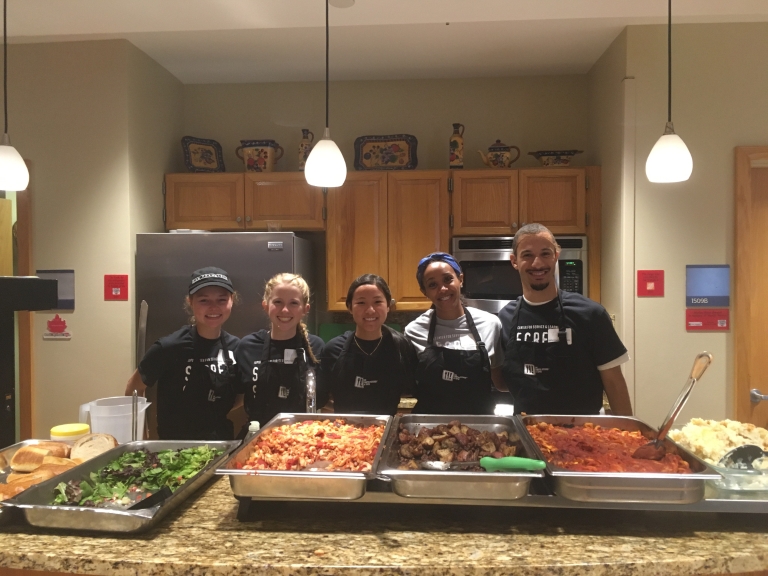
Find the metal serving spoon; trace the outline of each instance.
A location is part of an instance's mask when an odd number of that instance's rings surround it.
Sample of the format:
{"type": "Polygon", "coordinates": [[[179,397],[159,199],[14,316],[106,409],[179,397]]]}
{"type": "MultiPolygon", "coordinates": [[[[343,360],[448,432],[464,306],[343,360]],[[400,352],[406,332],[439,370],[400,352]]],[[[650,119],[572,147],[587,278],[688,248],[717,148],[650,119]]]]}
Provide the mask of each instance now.
{"type": "Polygon", "coordinates": [[[546,466],[546,462],[539,460],[510,456],[499,458],[485,457],[477,461],[454,461],[450,462],[434,461],[427,461],[421,462],[422,469],[444,471],[454,468],[479,466],[488,471],[526,470],[531,471],[544,469],[546,466]]]}
{"type": "Polygon", "coordinates": [[[640,447],[632,454],[632,458],[654,460],[661,460],[666,453],[666,449],[663,443],[677,416],[684,406],[696,382],[700,380],[706,370],[712,361],[713,355],[707,352],[702,352],[696,356],[689,376],[687,381],[661,426],[655,439],[640,447]]]}
{"type": "Polygon", "coordinates": [[[731,450],[724,455],[718,462],[718,466],[729,468],[750,470],[754,470],[752,461],[765,457],[768,453],[758,446],[753,444],[746,444],[731,450]]]}

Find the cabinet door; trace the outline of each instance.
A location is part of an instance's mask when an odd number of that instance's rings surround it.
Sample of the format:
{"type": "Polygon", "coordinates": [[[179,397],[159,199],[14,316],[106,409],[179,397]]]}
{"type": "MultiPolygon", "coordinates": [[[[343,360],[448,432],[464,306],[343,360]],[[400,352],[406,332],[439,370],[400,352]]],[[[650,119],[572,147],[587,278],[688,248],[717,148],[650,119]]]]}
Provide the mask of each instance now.
{"type": "Polygon", "coordinates": [[[477,171],[453,171],[451,176],[453,180],[453,235],[514,234],[518,227],[518,170],[479,170],[477,171]]]}
{"type": "Polygon", "coordinates": [[[420,259],[431,252],[449,250],[449,218],[448,171],[414,171],[410,172],[390,172],[388,178],[389,275],[387,279],[399,310],[427,310],[432,303],[421,293],[415,278],[416,269],[420,259]]]}
{"type": "Polygon", "coordinates": [[[187,174],[167,174],[165,178],[166,188],[166,230],[183,228],[209,230],[239,230],[244,228],[244,181],[243,174],[216,173],[191,173],[187,174]]]}
{"type": "Polygon", "coordinates": [[[326,242],[328,301],[328,310],[346,310],[345,300],[349,286],[354,279],[365,273],[375,273],[387,279],[388,258],[387,237],[387,174],[382,172],[357,172],[348,174],[344,185],[338,188],[329,188],[327,198],[327,225],[326,242]]]}
{"type": "Polygon", "coordinates": [[[520,219],[527,223],[537,222],[547,227],[554,233],[586,233],[586,203],[585,172],[584,168],[547,168],[549,169],[520,170],[520,219]]]}
{"type": "Polygon", "coordinates": [[[323,216],[323,195],[321,189],[307,184],[303,172],[294,172],[290,173],[245,173],[245,210],[246,230],[267,230],[270,223],[279,224],[283,230],[325,230],[325,223],[323,216]]]}

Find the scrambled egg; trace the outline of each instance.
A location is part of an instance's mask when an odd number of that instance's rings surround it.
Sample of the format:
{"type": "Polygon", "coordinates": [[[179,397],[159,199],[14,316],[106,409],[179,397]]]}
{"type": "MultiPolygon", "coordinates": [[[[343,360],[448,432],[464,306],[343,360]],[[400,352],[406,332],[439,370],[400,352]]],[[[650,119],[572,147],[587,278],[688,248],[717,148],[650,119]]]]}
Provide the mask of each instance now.
{"type": "Polygon", "coordinates": [[[731,449],[747,444],[754,444],[759,446],[764,450],[768,450],[768,430],[756,426],[752,424],[729,420],[717,421],[694,418],[680,430],[673,430],[669,432],[669,437],[675,442],[687,449],[706,462],[716,465],[721,458],[731,449]]]}

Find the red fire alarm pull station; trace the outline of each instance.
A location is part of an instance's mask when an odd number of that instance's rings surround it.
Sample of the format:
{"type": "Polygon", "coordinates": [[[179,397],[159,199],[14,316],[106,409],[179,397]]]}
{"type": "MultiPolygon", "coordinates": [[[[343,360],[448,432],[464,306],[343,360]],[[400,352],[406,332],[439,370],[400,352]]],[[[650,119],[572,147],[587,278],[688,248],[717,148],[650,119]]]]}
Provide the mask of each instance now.
{"type": "Polygon", "coordinates": [[[128,275],[104,275],[104,297],[105,301],[121,301],[128,300],[128,275]]]}
{"type": "Polygon", "coordinates": [[[664,270],[637,270],[637,297],[649,296],[656,297],[664,297],[664,270]]]}

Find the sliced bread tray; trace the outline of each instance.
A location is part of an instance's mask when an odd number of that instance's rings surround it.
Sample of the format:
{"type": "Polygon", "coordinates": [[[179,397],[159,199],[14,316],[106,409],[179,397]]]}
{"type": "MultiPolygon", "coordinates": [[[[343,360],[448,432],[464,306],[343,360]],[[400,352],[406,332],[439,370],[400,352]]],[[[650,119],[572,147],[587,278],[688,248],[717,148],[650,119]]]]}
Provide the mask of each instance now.
{"type": "MultiPolygon", "coordinates": [[[[707,464],[682,447],[665,438],[664,443],[668,453],[676,453],[690,467],[690,473],[573,471],[547,463],[546,473],[552,477],[555,494],[571,500],[583,502],[646,503],[688,504],[698,502],[704,498],[706,481],[721,479],[720,475],[707,464]]],[[[546,460],[544,454],[527,430],[526,426],[542,423],[566,427],[582,426],[591,423],[606,429],[612,428],[632,432],[638,431],[647,439],[655,438],[657,431],[641,420],[632,417],[600,415],[516,415],[524,430],[523,441],[531,452],[539,459],[546,460]]]]}
{"type": "Polygon", "coordinates": [[[151,528],[189,496],[211,478],[215,469],[239,445],[239,441],[176,441],[148,440],[131,442],[120,445],[46,481],[31,487],[14,498],[2,502],[0,510],[13,508],[32,526],[59,529],[116,533],[139,533],[151,528]],[[76,485],[84,482],[93,484],[93,476],[100,470],[127,453],[142,450],[155,453],[165,450],[175,450],[205,446],[222,452],[171,492],[166,488],[150,499],[146,498],[147,508],[136,502],[134,508],[129,508],[129,502],[117,502],[114,507],[101,507],[77,505],[53,505],[54,498],[61,492],[57,487],[62,483],[76,485]]]}
{"type": "Polygon", "coordinates": [[[216,474],[229,476],[233,494],[239,498],[294,500],[357,500],[365,494],[367,482],[376,477],[375,471],[379,462],[384,443],[392,423],[392,417],[387,415],[334,414],[318,413],[279,413],[255,434],[246,438],[241,448],[216,470],[216,474]],[[247,462],[262,439],[277,433],[271,431],[282,426],[290,426],[305,422],[321,422],[326,420],[332,422],[339,421],[361,428],[376,425],[383,427],[382,439],[375,452],[370,469],[366,471],[327,470],[323,466],[328,462],[310,463],[301,469],[278,470],[274,469],[246,469],[247,462]]]}

